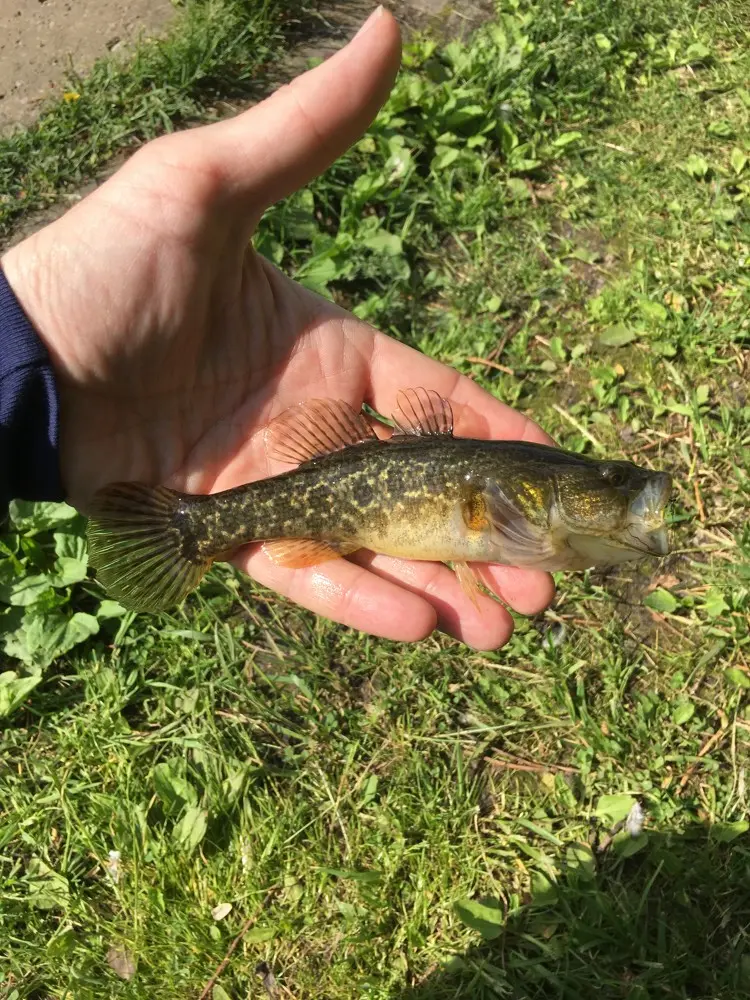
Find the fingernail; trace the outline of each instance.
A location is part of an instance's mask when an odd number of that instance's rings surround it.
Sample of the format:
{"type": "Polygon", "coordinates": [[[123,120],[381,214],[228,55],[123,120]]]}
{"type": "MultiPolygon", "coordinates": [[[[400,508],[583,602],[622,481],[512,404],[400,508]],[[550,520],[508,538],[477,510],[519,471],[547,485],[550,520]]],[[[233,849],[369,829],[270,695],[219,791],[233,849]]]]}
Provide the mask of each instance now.
{"type": "Polygon", "coordinates": [[[354,38],[358,37],[366,32],[382,15],[384,11],[383,5],[379,5],[371,14],[359,29],[354,38]]]}

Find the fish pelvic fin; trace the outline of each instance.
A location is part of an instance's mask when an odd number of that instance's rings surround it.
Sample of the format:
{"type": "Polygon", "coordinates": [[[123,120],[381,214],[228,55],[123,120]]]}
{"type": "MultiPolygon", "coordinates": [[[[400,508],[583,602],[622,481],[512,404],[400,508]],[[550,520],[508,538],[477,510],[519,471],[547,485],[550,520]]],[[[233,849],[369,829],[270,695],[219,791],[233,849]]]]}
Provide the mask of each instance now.
{"type": "Polygon", "coordinates": [[[313,399],[291,407],[283,412],[268,425],[265,434],[266,451],[269,457],[286,462],[298,464],[377,437],[364,415],[355,411],[349,404],[342,400],[313,399]]]}
{"type": "Polygon", "coordinates": [[[132,611],[160,611],[177,604],[196,587],[213,561],[192,551],[180,515],[185,500],[179,493],[162,486],[153,487],[139,483],[113,483],[98,491],[93,498],[87,531],[90,561],[98,578],[110,596],[132,611]]]}
{"type": "Polygon", "coordinates": [[[362,547],[357,544],[350,544],[322,541],[311,539],[297,539],[291,538],[268,541],[263,544],[263,549],[272,561],[277,565],[292,568],[301,568],[340,558],[362,547]]]}
{"type": "Polygon", "coordinates": [[[453,436],[453,414],[450,402],[433,390],[428,390],[420,387],[400,390],[396,398],[396,408],[391,417],[396,425],[394,436],[453,436]]]}
{"type": "Polygon", "coordinates": [[[453,568],[455,572],[459,583],[463,591],[469,598],[477,610],[481,610],[479,603],[479,598],[483,593],[477,573],[469,563],[462,561],[453,563],[453,568]]]}

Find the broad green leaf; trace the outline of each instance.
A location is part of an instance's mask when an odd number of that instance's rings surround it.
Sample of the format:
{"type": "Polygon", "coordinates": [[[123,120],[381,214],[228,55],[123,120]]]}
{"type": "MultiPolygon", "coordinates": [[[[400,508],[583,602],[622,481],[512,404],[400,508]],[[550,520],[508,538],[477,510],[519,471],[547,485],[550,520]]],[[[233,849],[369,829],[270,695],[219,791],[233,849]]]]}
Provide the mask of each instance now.
{"type": "Polygon", "coordinates": [[[83,536],[71,531],[58,531],[53,533],[53,537],[55,546],[55,554],[59,557],[67,557],[83,561],[87,561],[87,547],[86,542],[83,536]]]}
{"type": "Polygon", "coordinates": [[[15,657],[31,666],[42,669],[75,646],[97,633],[99,629],[99,623],[96,617],[79,611],[69,618],[61,611],[57,609],[49,612],[39,613],[27,613],[19,629],[5,638],[5,650],[8,655],[15,657]]]}
{"type": "Polygon", "coordinates": [[[56,560],[54,574],[51,574],[49,579],[53,586],[58,587],[65,587],[81,581],[85,579],[87,574],[87,560],[82,560],[72,557],[64,556],[56,560]]]}
{"type": "Polygon", "coordinates": [[[569,132],[565,132],[559,135],[553,140],[552,145],[557,148],[564,148],[584,137],[580,131],[571,131],[569,132]]]}
{"type": "Polygon", "coordinates": [[[387,173],[389,183],[403,179],[412,166],[412,153],[407,149],[402,147],[396,150],[387,160],[384,168],[387,173]]]}
{"type": "Polygon", "coordinates": [[[9,515],[12,525],[20,531],[26,533],[47,530],[57,525],[71,521],[79,516],[75,509],[64,503],[38,502],[16,500],[11,502],[9,509],[9,515]]]}
{"type": "Polygon", "coordinates": [[[610,52],[612,48],[612,44],[609,38],[605,35],[601,33],[597,33],[594,37],[595,42],[600,51],[605,52],[610,52]]]}
{"type": "Polygon", "coordinates": [[[211,996],[211,1000],[232,1000],[231,996],[224,989],[221,985],[217,984],[213,986],[211,996]]]}
{"type": "Polygon", "coordinates": [[[693,716],[695,712],[695,706],[692,702],[688,701],[679,703],[674,709],[672,713],[672,720],[674,724],[680,726],[686,724],[693,716]]]}
{"type": "Polygon", "coordinates": [[[275,927],[267,925],[260,925],[253,928],[243,936],[243,941],[250,943],[260,943],[272,940],[276,937],[277,931],[275,927]]]}
{"type": "Polygon", "coordinates": [[[598,339],[599,343],[605,346],[616,347],[623,346],[631,342],[636,339],[638,335],[636,331],[622,324],[615,324],[600,333],[598,339]]]}
{"type": "Polygon", "coordinates": [[[711,135],[726,139],[733,138],[736,133],[735,129],[731,122],[725,119],[721,119],[711,123],[708,127],[708,131],[711,135]]]}
{"type": "Polygon", "coordinates": [[[506,186],[511,196],[515,200],[527,200],[531,198],[531,193],[527,184],[521,178],[511,177],[506,181],[506,186]]]}
{"type": "Polygon", "coordinates": [[[614,837],[611,847],[614,853],[621,858],[626,858],[634,855],[642,850],[647,846],[649,838],[648,833],[642,833],[634,837],[624,831],[614,837]]]}
{"type": "Polygon", "coordinates": [[[374,800],[376,796],[379,780],[377,775],[372,774],[367,777],[364,787],[360,807],[364,807],[374,800]]]}
{"type": "Polygon", "coordinates": [[[687,159],[683,165],[684,170],[692,176],[698,179],[705,178],[709,171],[709,165],[705,158],[695,154],[691,154],[687,159]]]}
{"type": "Polygon", "coordinates": [[[645,318],[660,323],[666,321],[668,314],[667,308],[661,303],[646,299],[642,299],[639,304],[640,311],[645,318]]]}
{"type": "Polygon", "coordinates": [[[311,290],[323,295],[327,294],[327,284],[338,276],[338,268],[335,262],[329,255],[325,257],[312,258],[296,272],[295,279],[301,284],[311,290]]]}
{"type": "Polygon", "coordinates": [[[612,826],[626,819],[635,801],[634,797],[628,794],[604,795],[600,797],[595,808],[594,815],[612,826]]]}
{"type": "Polygon", "coordinates": [[[733,147],[730,157],[730,163],[734,172],[739,175],[746,167],[749,158],[747,154],[737,147],[733,147]]]}
{"type": "Polygon", "coordinates": [[[544,874],[540,872],[535,872],[531,879],[530,890],[532,898],[532,905],[545,907],[556,904],[558,900],[558,891],[554,882],[544,874]]]}
{"type": "Polygon", "coordinates": [[[590,881],[594,879],[596,875],[596,862],[592,849],[588,844],[576,843],[571,845],[567,848],[566,855],[566,861],[568,870],[575,873],[586,881],[590,881]]]}
{"type": "Polygon", "coordinates": [[[157,764],[153,770],[152,775],[155,791],[169,811],[179,810],[185,805],[195,805],[197,801],[197,792],[185,775],[185,766],[183,760],[177,759],[157,764]]]}
{"type": "Polygon", "coordinates": [[[738,668],[731,667],[726,669],[724,672],[724,676],[728,681],[736,686],[743,688],[750,688],[750,676],[746,673],[738,668]]]}
{"type": "Polygon", "coordinates": [[[471,104],[457,108],[444,117],[443,123],[448,129],[459,128],[470,122],[486,117],[488,113],[487,107],[480,104],[471,104]]]}
{"type": "Polygon", "coordinates": [[[23,677],[12,671],[0,672],[0,718],[7,717],[21,705],[29,694],[42,680],[42,674],[38,673],[23,677]]]}
{"type": "Polygon", "coordinates": [[[679,606],[679,602],[675,596],[668,591],[662,588],[658,588],[644,597],[643,604],[655,611],[665,613],[674,613],[679,606]]]}
{"type": "Polygon", "coordinates": [[[729,610],[729,606],[725,600],[721,592],[712,587],[705,595],[703,599],[703,609],[710,617],[714,618],[719,617],[729,610]]]}
{"type": "Polygon", "coordinates": [[[173,833],[175,839],[186,851],[191,852],[200,844],[204,837],[207,829],[207,812],[197,806],[188,806],[183,815],[175,827],[173,833]]]}
{"type": "Polygon", "coordinates": [[[454,903],[454,910],[461,921],[467,926],[480,933],[485,940],[491,940],[499,936],[502,932],[505,920],[504,913],[498,904],[491,905],[472,899],[465,899],[454,903]]]}
{"type": "Polygon", "coordinates": [[[396,256],[402,253],[403,247],[401,238],[394,234],[382,230],[366,238],[362,241],[365,246],[374,251],[387,254],[392,256],[396,256]]]}
{"type": "Polygon", "coordinates": [[[43,574],[36,574],[16,578],[8,587],[0,587],[0,600],[8,603],[13,606],[26,607],[35,603],[44,592],[50,589],[50,578],[43,574]]]}
{"type": "Polygon", "coordinates": [[[706,45],[701,42],[695,42],[690,45],[687,50],[686,55],[688,62],[694,62],[703,61],[711,57],[711,51],[706,45]]]}
{"type": "Polygon", "coordinates": [[[45,910],[66,909],[69,899],[69,884],[67,879],[61,874],[55,871],[39,858],[31,858],[25,879],[27,886],[29,904],[35,908],[45,910]]]}
{"type": "Polygon", "coordinates": [[[431,170],[438,171],[446,168],[456,161],[460,155],[460,151],[456,147],[448,146],[438,145],[434,156],[431,163],[431,170]]]}
{"type": "Polygon", "coordinates": [[[101,601],[96,614],[97,618],[104,619],[119,617],[123,616],[127,611],[122,605],[115,601],[106,599],[101,601]]]}
{"type": "Polygon", "coordinates": [[[324,867],[319,870],[325,874],[332,875],[345,880],[349,880],[367,883],[378,882],[382,877],[382,872],[375,870],[357,870],[341,869],[324,867]]]}
{"type": "Polygon", "coordinates": [[[710,829],[710,837],[715,840],[721,843],[727,843],[731,842],[747,832],[750,827],[750,822],[744,820],[728,823],[718,823],[713,825],[710,829]]]}

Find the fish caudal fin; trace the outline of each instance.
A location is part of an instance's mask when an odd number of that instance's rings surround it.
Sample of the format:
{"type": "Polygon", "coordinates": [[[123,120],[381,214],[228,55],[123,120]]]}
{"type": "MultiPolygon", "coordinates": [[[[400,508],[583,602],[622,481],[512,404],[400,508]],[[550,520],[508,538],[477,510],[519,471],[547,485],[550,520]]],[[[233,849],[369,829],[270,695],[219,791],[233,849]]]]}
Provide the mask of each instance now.
{"type": "Polygon", "coordinates": [[[199,583],[212,561],[191,552],[180,517],[184,499],[179,494],[165,487],[152,487],[138,483],[114,483],[100,490],[93,498],[87,532],[91,564],[109,595],[131,611],[160,611],[178,603],[199,583]]]}

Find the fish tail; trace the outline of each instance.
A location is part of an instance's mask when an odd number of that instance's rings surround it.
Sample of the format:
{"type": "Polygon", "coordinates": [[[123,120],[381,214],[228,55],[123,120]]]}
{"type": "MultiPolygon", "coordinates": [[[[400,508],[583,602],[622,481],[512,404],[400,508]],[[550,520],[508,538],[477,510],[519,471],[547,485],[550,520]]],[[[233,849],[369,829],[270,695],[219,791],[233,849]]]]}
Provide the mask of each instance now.
{"type": "Polygon", "coordinates": [[[98,491],[92,502],[87,532],[91,564],[109,595],[131,611],[159,611],[179,603],[199,582],[213,561],[198,554],[185,513],[189,498],[163,486],[152,487],[139,483],[113,483],[98,491]]]}

